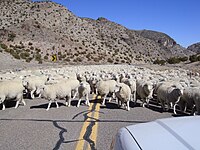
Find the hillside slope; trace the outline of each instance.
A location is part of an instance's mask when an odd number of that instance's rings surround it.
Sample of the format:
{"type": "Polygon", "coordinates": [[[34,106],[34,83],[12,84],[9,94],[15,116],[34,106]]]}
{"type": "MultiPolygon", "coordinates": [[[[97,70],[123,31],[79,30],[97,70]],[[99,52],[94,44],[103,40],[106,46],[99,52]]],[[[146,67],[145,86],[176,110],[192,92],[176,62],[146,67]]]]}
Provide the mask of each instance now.
{"type": "Polygon", "coordinates": [[[75,64],[80,63],[87,64],[126,63],[130,64],[135,63],[150,63],[157,59],[166,59],[175,56],[193,55],[195,53],[178,45],[175,40],[174,40],[164,33],[146,30],[138,31],[128,29],[123,26],[101,17],[96,20],[78,17],[62,5],[51,2],[33,2],[26,0],[2,0],[0,3],[0,42],[4,45],[6,45],[5,52],[9,53],[14,57],[18,59],[23,59],[28,62],[35,60],[41,63],[44,61],[51,61],[52,54],[57,54],[59,62],[64,62],[70,64],[75,64]]]}

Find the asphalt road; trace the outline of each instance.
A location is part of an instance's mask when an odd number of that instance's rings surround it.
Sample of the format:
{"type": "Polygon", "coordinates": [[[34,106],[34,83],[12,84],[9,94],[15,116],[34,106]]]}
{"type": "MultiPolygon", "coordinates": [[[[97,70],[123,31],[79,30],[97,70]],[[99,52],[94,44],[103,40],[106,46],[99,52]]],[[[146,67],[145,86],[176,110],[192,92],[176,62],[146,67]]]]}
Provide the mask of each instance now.
{"type": "Polygon", "coordinates": [[[115,102],[108,103],[105,107],[100,106],[100,100],[92,100],[92,95],[90,96],[91,102],[90,108],[82,103],[78,109],[76,106],[77,100],[72,101],[72,107],[66,107],[63,100],[58,100],[60,108],[56,108],[55,104],[52,105],[49,111],[45,110],[48,104],[48,100],[36,98],[35,100],[25,99],[27,106],[20,105],[16,110],[14,107],[16,102],[9,102],[6,106],[6,110],[4,111],[0,110],[0,149],[5,150],[58,150],[56,149],[65,150],[78,150],[85,149],[83,150],[92,149],[105,150],[109,149],[113,136],[116,134],[117,130],[124,126],[152,121],[159,118],[172,117],[172,113],[166,112],[161,112],[161,107],[153,104],[148,108],[142,108],[139,104],[134,107],[131,102],[131,110],[127,111],[122,108],[118,108],[115,102]]]}

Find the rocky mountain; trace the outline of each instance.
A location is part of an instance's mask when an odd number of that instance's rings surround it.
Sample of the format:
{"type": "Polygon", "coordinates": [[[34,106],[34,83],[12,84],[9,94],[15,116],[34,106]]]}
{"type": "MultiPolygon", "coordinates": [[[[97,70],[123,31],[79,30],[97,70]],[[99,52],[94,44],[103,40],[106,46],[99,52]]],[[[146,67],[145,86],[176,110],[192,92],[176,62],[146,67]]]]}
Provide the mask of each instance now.
{"type": "Polygon", "coordinates": [[[23,59],[28,62],[35,60],[41,63],[45,61],[50,62],[52,55],[57,54],[59,62],[64,62],[68,64],[73,64],[82,63],[86,64],[123,63],[150,63],[157,59],[167,59],[173,56],[185,56],[194,54],[195,52],[180,46],[174,39],[163,33],[154,31],[144,30],[139,31],[127,29],[126,27],[101,17],[96,20],[88,18],[82,18],[75,15],[65,7],[56,3],[48,1],[32,2],[29,0],[0,0],[0,48],[2,53],[10,53],[14,58],[23,59]]]}
{"type": "Polygon", "coordinates": [[[200,42],[193,44],[189,46],[188,47],[187,49],[194,52],[198,54],[200,54],[200,42]]]}

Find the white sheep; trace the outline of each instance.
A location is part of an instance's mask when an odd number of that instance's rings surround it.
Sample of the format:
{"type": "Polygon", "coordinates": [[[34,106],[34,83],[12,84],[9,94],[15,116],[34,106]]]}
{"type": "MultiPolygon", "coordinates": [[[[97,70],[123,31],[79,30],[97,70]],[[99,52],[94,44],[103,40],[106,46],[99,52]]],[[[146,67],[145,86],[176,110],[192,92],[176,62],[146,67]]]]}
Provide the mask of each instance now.
{"type": "Polygon", "coordinates": [[[1,110],[5,110],[5,103],[4,105],[5,100],[8,101],[6,100],[11,100],[15,99],[17,101],[15,107],[16,109],[21,101],[25,106],[26,104],[23,98],[23,92],[25,88],[24,87],[22,84],[22,81],[20,80],[16,81],[18,80],[11,80],[9,81],[4,81],[0,82],[0,105],[2,102],[3,106],[3,109],[1,110]]]}
{"type": "Polygon", "coordinates": [[[160,85],[157,90],[157,98],[160,103],[161,101],[161,105],[164,111],[165,109],[165,104],[166,102],[168,107],[167,108],[168,111],[170,108],[171,107],[173,107],[174,110],[175,108],[174,109],[175,103],[177,103],[180,99],[180,98],[183,94],[183,90],[176,87],[174,87],[169,84],[165,84],[167,83],[160,85]]]}
{"type": "Polygon", "coordinates": [[[126,78],[123,78],[121,81],[121,82],[126,84],[130,87],[131,91],[131,96],[132,94],[131,99],[131,100],[135,102],[136,100],[136,80],[131,78],[130,79],[126,78]]]}
{"type": "MultiPolygon", "coordinates": [[[[110,80],[104,81],[102,80],[98,82],[97,85],[97,90],[98,94],[97,96],[99,95],[104,98],[103,99],[102,105],[105,105],[105,102],[106,98],[110,92],[112,94],[112,98],[114,98],[116,89],[117,82],[114,80],[110,80]]],[[[110,98],[109,102],[111,100],[110,98]]]]}
{"type": "Polygon", "coordinates": [[[131,98],[131,90],[129,86],[124,83],[119,83],[118,82],[117,87],[119,87],[119,90],[115,93],[118,103],[118,107],[120,104],[119,105],[120,101],[122,105],[123,104],[126,102],[127,107],[126,108],[129,112],[130,108],[129,105],[131,98]]]}
{"type": "Polygon", "coordinates": [[[32,77],[28,77],[24,79],[23,84],[25,87],[30,93],[32,99],[34,99],[35,96],[34,95],[35,92],[38,96],[39,93],[39,97],[41,96],[40,91],[44,86],[45,84],[49,79],[47,76],[30,76],[32,77]]]}
{"type": "MultiPolygon", "coordinates": [[[[152,82],[151,81],[141,80],[137,80],[136,83],[136,91],[137,95],[141,98],[142,102],[142,105],[144,108],[146,103],[148,108],[149,104],[149,100],[152,98],[154,86],[152,82]]],[[[136,99],[135,104],[137,100],[138,99],[136,99]]]]}
{"type": "Polygon", "coordinates": [[[91,94],[97,94],[97,84],[100,79],[101,78],[95,77],[97,76],[92,76],[91,78],[90,76],[89,82],[91,89],[91,94]]]}
{"type": "Polygon", "coordinates": [[[43,89],[42,95],[49,100],[49,103],[47,109],[48,111],[53,100],[56,104],[58,108],[58,105],[56,99],[57,98],[61,99],[66,98],[66,106],[70,107],[71,105],[71,100],[72,92],[74,95],[72,99],[74,99],[78,93],[79,81],[75,79],[62,79],[64,80],[60,80],[58,83],[50,85],[45,85],[43,89]]]}
{"type": "MultiPolygon", "coordinates": [[[[191,114],[195,113],[194,112],[194,110],[195,106],[197,110],[200,108],[196,105],[199,105],[200,99],[200,88],[196,87],[188,87],[183,90],[183,94],[178,102],[175,104],[174,109],[174,114],[178,114],[176,112],[176,106],[179,106],[180,110],[184,112],[186,112],[187,109],[190,109],[191,110],[191,114]]],[[[198,111],[196,112],[200,112],[200,111],[198,111]]]]}
{"type": "Polygon", "coordinates": [[[86,100],[86,105],[90,106],[89,97],[89,96],[91,89],[89,83],[85,82],[87,81],[82,81],[84,82],[81,82],[79,87],[78,88],[79,99],[78,102],[77,107],[79,107],[81,102],[81,99],[84,95],[86,100]]]}

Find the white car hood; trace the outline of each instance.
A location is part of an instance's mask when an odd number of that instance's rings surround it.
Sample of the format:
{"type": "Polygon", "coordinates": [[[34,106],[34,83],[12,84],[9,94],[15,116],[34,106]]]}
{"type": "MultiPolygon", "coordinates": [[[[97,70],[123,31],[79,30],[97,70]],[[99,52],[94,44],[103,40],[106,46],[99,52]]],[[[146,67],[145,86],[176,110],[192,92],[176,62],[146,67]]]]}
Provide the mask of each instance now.
{"type": "Polygon", "coordinates": [[[199,141],[200,133],[200,116],[191,117],[182,117],[163,119],[157,120],[152,122],[139,124],[125,127],[137,142],[141,149],[146,150],[187,150],[200,149],[200,139],[199,141]]]}

